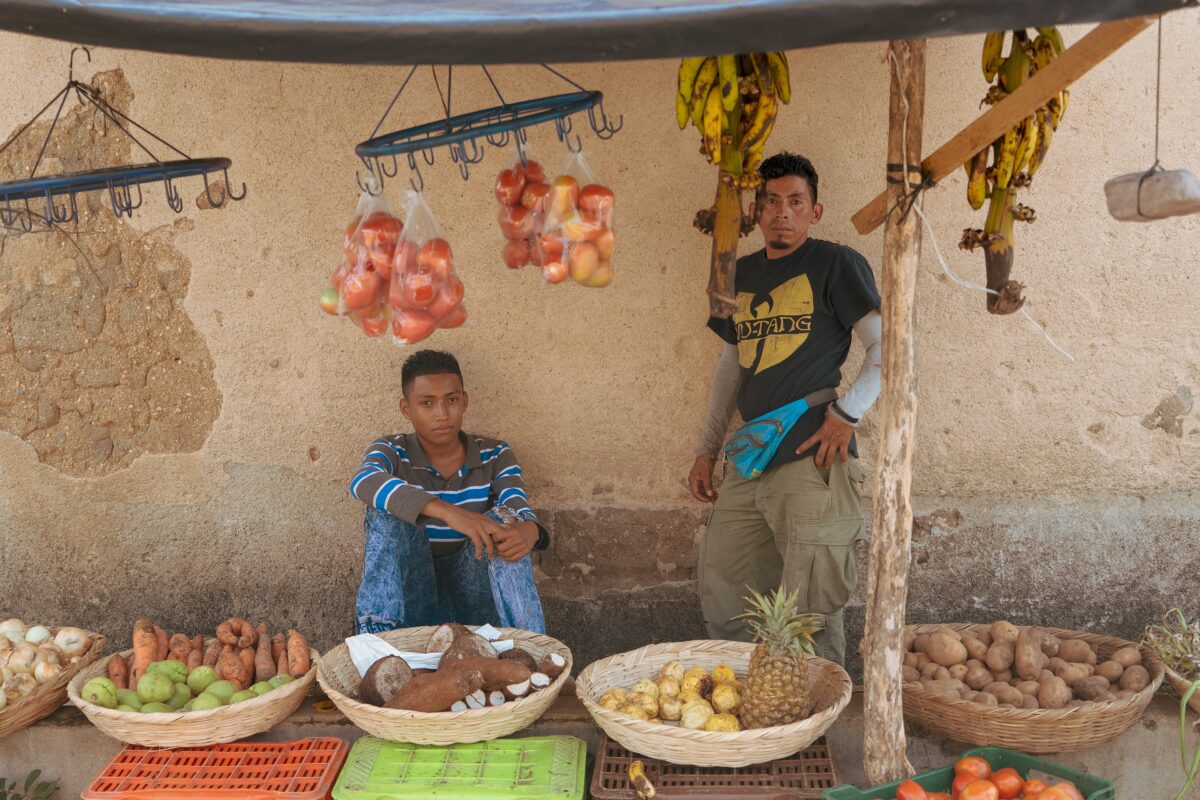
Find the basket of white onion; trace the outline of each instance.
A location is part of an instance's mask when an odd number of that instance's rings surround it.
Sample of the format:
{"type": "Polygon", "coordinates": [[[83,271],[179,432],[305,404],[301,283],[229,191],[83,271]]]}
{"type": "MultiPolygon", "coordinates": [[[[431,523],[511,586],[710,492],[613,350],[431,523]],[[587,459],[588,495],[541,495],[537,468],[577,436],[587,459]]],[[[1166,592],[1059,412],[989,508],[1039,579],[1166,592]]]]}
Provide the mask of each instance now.
{"type": "Polygon", "coordinates": [[[68,683],[79,670],[97,659],[104,650],[105,638],[96,633],[73,627],[28,626],[18,618],[0,622],[0,737],[28,726],[49,715],[66,701],[68,683]]]}

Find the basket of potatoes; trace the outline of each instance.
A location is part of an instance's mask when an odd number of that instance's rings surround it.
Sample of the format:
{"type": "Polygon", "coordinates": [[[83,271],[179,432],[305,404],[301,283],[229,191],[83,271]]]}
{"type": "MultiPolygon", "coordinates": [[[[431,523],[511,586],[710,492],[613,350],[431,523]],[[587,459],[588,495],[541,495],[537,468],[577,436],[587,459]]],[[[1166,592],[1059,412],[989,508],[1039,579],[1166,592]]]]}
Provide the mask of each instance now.
{"type": "Polygon", "coordinates": [[[1151,650],[1120,638],[1053,628],[1017,626],[1005,620],[991,624],[937,624],[905,626],[904,688],[904,718],[960,742],[1008,747],[1030,753],[1068,752],[1092,747],[1120,736],[1138,720],[1164,678],[1164,666],[1151,650]]]}

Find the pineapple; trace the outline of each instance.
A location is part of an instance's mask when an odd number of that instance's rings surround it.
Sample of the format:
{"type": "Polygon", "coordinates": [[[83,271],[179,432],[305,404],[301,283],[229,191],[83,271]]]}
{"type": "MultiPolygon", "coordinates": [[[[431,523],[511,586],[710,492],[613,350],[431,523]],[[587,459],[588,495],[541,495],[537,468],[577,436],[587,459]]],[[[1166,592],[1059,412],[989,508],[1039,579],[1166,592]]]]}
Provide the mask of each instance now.
{"type": "Polygon", "coordinates": [[[807,683],[807,663],[805,654],[813,652],[813,634],[820,630],[821,615],[797,613],[795,609],[800,590],[786,595],[782,587],[768,598],[751,589],[751,597],[746,598],[750,608],[737,618],[745,618],[758,643],[751,656],[747,680],[747,691],[739,710],[744,728],[749,729],[788,724],[807,717],[811,713],[812,705],[807,683]]]}

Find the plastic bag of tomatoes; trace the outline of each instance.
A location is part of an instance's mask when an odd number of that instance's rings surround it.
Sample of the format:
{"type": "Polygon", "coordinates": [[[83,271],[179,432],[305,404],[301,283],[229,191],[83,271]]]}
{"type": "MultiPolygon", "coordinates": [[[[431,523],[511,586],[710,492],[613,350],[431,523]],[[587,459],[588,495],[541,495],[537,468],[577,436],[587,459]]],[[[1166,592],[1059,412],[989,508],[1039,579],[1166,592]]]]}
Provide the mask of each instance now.
{"type": "Polygon", "coordinates": [[[454,270],[453,254],[423,193],[407,192],[406,224],[395,248],[390,268],[391,279],[386,302],[392,316],[392,339],[396,345],[409,345],[427,338],[438,328],[457,328],[467,321],[467,311],[463,303],[464,287],[454,270]]]}
{"type": "Polygon", "coordinates": [[[401,221],[391,211],[382,195],[375,195],[364,191],[360,197],[354,216],[345,229],[339,264],[331,279],[331,286],[321,296],[320,307],[327,313],[350,317],[370,336],[379,336],[386,332],[388,320],[386,304],[392,258],[403,228],[401,221]]]}
{"type": "Polygon", "coordinates": [[[614,209],[615,195],[599,178],[581,150],[571,155],[560,172],[550,184],[542,230],[537,238],[534,260],[541,265],[544,279],[549,283],[561,283],[568,277],[585,287],[602,288],[608,286],[613,279],[612,260],[615,243],[614,209]]]}
{"type": "Polygon", "coordinates": [[[509,167],[501,171],[497,177],[495,193],[498,203],[498,223],[505,240],[502,256],[507,268],[517,269],[531,263],[537,234],[541,232],[550,188],[545,171],[538,161],[526,158],[517,160],[509,167]]]}

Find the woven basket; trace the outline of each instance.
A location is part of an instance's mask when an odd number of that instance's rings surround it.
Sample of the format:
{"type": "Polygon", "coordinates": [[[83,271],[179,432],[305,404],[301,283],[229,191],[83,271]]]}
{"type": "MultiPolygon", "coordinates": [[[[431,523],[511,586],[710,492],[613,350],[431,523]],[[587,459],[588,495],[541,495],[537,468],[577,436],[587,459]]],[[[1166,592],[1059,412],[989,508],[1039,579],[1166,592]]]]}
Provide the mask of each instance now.
{"type": "MultiPolygon", "coordinates": [[[[523,729],[536,721],[555,700],[569,676],[572,666],[572,652],[561,642],[551,637],[519,629],[498,628],[502,639],[511,639],[538,660],[550,653],[558,653],[567,661],[563,672],[547,687],[514,701],[498,706],[463,711],[430,713],[384,708],[351,699],[360,682],[360,675],[350,658],[348,648],[344,642],[326,653],[319,661],[317,680],[331,701],[357,726],[377,738],[417,744],[444,745],[485,741],[503,737],[523,729]]],[[[395,629],[377,635],[402,652],[425,652],[430,638],[437,626],[395,629]]]]}
{"type": "MultiPolygon", "coordinates": [[[[1165,667],[1165,678],[1181,699],[1190,688],[1192,683],[1186,679],[1181,675],[1169,667],[1165,667]]],[[[1200,689],[1193,694],[1188,703],[1188,707],[1195,713],[1200,714],[1200,689]]]]}
{"type": "Polygon", "coordinates": [[[808,658],[808,681],[814,704],[814,713],[808,718],[788,725],[732,732],[709,732],[644,721],[600,707],[596,701],[608,689],[618,687],[626,688],[642,678],[656,678],[662,666],[676,659],[688,667],[699,666],[709,670],[721,663],[729,664],[739,675],[745,675],[755,646],[747,643],[712,639],[651,645],[596,661],[583,670],[576,682],[576,693],[599,727],[611,738],[633,752],[678,764],[701,766],[740,767],[790,756],[805,749],[825,733],[851,699],[852,685],[848,673],[832,662],[818,658],[808,658]]]}
{"type": "MultiPolygon", "coordinates": [[[[1139,646],[1143,659],[1142,664],[1151,675],[1150,685],[1133,697],[1121,700],[1089,703],[1083,706],[1059,709],[1032,709],[994,708],[959,699],[948,699],[911,684],[903,686],[903,714],[907,720],[959,742],[998,746],[1036,754],[1070,752],[1094,747],[1118,737],[1136,723],[1164,679],[1164,665],[1150,649],[1139,646]]],[[[1090,644],[1102,661],[1122,647],[1137,646],[1133,642],[1097,634],[1052,628],[1039,628],[1061,639],[1080,639],[1090,644]]],[[[953,623],[944,625],[910,625],[905,628],[916,633],[932,633],[941,628],[982,631],[991,626],[953,623]]]]}
{"type": "MultiPolygon", "coordinates": [[[[303,676],[256,698],[231,705],[204,711],[157,713],[126,712],[106,708],[84,700],[79,693],[84,683],[92,677],[107,675],[107,658],[79,673],[68,685],[69,699],[104,733],[125,743],[158,748],[193,747],[232,742],[268,730],[289,716],[299,707],[314,682],[319,653],[310,647],[310,653],[314,666],[303,676]]],[[[118,655],[128,658],[134,651],[126,650],[118,655]]],[[[209,637],[205,642],[206,647],[215,640],[209,637]]]]}
{"type": "MultiPolygon", "coordinates": [[[[51,714],[66,702],[69,684],[73,677],[97,659],[101,654],[105,646],[105,638],[100,634],[88,632],[91,644],[76,664],[66,666],[54,680],[39,686],[32,694],[20,701],[12,703],[0,712],[0,738],[29,726],[51,714]]],[[[57,634],[60,628],[52,627],[51,634],[57,634]]]]}

